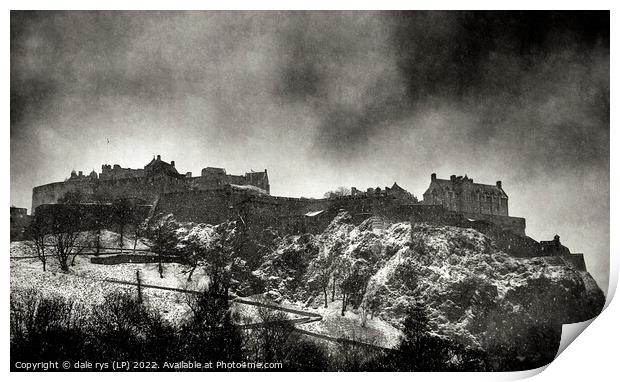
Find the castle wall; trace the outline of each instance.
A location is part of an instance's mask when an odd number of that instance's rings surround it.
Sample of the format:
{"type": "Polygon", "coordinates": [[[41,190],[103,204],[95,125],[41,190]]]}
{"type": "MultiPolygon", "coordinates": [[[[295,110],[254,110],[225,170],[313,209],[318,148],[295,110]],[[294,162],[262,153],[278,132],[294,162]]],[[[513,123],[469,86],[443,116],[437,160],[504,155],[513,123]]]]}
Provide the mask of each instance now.
{"type": "Polygon", "coordinates": [[[145,173],[143,169],[122,168],[116,164],[112,169],[109,165],[102,166],[102,171],[99,175],[99,178],[103,180],[131,178],[136,178],[145,176],[145,173]]]}
{"type": "Polygon", "coordinates": [[[161,194],[182,192],[192,190],[208,190],[221,189],[231,184],[255,186],[269,193],[269,185],[267,171],[261,172],[251,172],[244,175],[230,175],[222,168],[205,167],[200,174],[204,176],[193,178],[189,172],[185,176],[178,173],[173,160],[168,163],[161,160],[161,155],[157,155],[142,169],[123,168],[117,164],[113,166],[106,164],[102,164],[102,171],[99,175],[93,170],[87,177],[81,172],[72,171],[70,178],[62,182],[51,183],[33,188],[31,210],[35,211],[39,206],[46,204],[55,204],[68,192],[79,191],[84,197],[84,202],[107,201],[123,198],[137,199],[152,204],[161,194]]]}
{"type": "Polygon", "coordinates": [[[228,187],[214,190],[200,190],[163,194],[160,198],[155,213],[160,214],[172,213],[178,221],[191,221],[210,224],[218,224],[230,218],[235,218],[239,216],[256,224],[266,227],[281,228],[286,227],[291,216],[298,216],[319,209],[325,208],[325,202],[321,199],[312,199],[275,197],[267,195],[254,194],[228,187]]]}
{"type": "Polygon", "coordinates": [[[187,189],[187,185],[184,179],[180,179],[167,177],[131,177],[127,178],[120,178],[105,180],[88,180],[57,182],[33,188],[32,209],[34,212],[38,206],[45,204],[56,204],[60,198],[64,196],[67,192],[79,190],[85,198],[85,202],[94,202],[94,195],[101,195],[110,200],[122,198],[130,198],[142,200],[147,203],[152,203],[160,193],[175,192],[187,189]]]}
{"type": "Polygon", "coordinates": [[[463,216],[470,219],[488,221],[503,229],[511,231],[517,233],[518,235],[525,236],[526,221],[524,218],[507,216],[495,215],[476,213],[463,213],[463,216]]]}
{"type": "Polygon", "coordinates": [[[233,180],[235,184],[252,185],[264,189],[265,185],[259,182],[250,182],[242,176],[234,176],[229,175],[188,178],[175,178],[163,175],[144,177],[113,177],[106,179],[97,179],[87,178],[47,184],[33,188],[32,193],[32,210],[35,211],[37,207],[43,204],[54,204],[69,191],[79,190],[85,197],[87,202],[94,202],[94,195],[102,195],[107,200],[126,198],[140,199],[147,203],[153,203],[159,194],[183,192],[193,190],[205,191],[214,190],[221,190],[233,180]]]}
{"type": "Polygon", "coordinates": [[[218,224],[230,218],[233,214],[232,207],[233,204],[229,194],[228,196],[224,190],[221,189],[217,190],[208,190],[170,193],[161,195],[155,210],[155,214],[166,214],[170,213],[174,214],[175,218],[180,221],[191,221],[199,223],[218,224]]]}
{"type": "Polygon", "coordinates": [[[561,258],[565,261],[571,264],[577,269],[581,271],[587,271],[583,253],[572,253],[568,255],[560,255],[561,258]]]}
{"type": "MultiPolygon", "coordinates": [[[[113,230],[117,229],[114,222],[114,206],[111,204],[80,204],[76,205],[54,204],[43,204],[38,207],[36,214],[38,219],[52,221],[55,214],[64,209],[68,209],[76,212],[80,220],[73,223],[78,225],[80,230],[93,230],[99,227],[113,230]]],[[[150,205],[135,205],[133,208],[133,213],[135,217],[134,223],[138,223],[142,221],[147,217],[151,207],[150,205]]]]}
{"type": "Polygon", "coordinates": [[[94,184],[89,180],[85,180],[83,181],[77,181],[57,182],[44,185],[33,188],[31,212],[35,215],[37,206],[45,204],[54,204],[69,191],[79,190],[85,195],[92,195],[94,190],[94,184]]]}
{"type": "Polygon", "coordinates": [[[162,194],[155,213],[172,213],[179,221],[191,221],[210,224],[218,224],[228,219],[240,216],[248,222],[265,228],[270,227],[291,233],[312,232],[321,232],[340,211],[347,211],[352,215],[354,222],[358,223],[373,215],[381,216],[391,221],[405,221],[426,222],[434,224],[457,225],[465,224],[465,217],[479,221],[491,223],[501,228],[525,237],[525,219],[521,218],[494,215],[463,213],[447,210],[440,205],[404,204],[399,199],[388,196],[370,196],[364,195],[350,196],[331,199],[314,199],[275,197],[267,195],[253,195],[243,191],[227,188],[223,189],[162,194]]]}

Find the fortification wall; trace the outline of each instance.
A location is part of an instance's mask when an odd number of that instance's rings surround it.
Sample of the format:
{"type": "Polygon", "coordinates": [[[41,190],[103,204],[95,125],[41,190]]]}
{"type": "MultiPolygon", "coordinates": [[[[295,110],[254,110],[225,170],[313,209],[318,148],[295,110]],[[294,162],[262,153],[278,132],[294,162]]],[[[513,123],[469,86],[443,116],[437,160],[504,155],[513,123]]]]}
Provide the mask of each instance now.
{"type": "Polygon", "coordinates": [[[586,271],[586,266],[583,253],[572,253],[569,255],[560,255],[561,258],[565,261],[573,265],[577,269],[581,271],[586,271]]]}
{"type": "MultiPolygon", "coordinates": [[[[75,205],[55,204],[45,204],[38,206],[36,212],[37,218],[48,222],[49,227],[56,216],[63,216],[58,214],[63,210],[68,210],[74,212],[71,216],[77,219],[72,219],[71,223],[78,226],[80,230],[93,230],[99,227],[114,230],[116,229],[114,215],[114,206],[110,204],[79,204],[75,205]]],[[[144,220],[150,211],[151,206],[145,205],[137,205],[133,207],[134,223],[138,223],[144,220]]]]}
{"type": "Polygon", "coordinates": [[[228,219],[240,216],[249,223],[265,227],[285,229],[290,225],[290,216],[297,216],[317,210],[323,209],[327,206],[323,199],[312,199],[277,197],[236,190],[228,186],[227,188],[212,190],[197,190],[162,194],[156,208],[155,213],[160,214],[172,213],[178,221],[191,221],[210,224],[218,224],[228,219]]]}
{"type": "Polygon", "coordinates": [[[147,177],[122,178],[101,180],[91,179],[76,181],[69,181],[52,183],[33,188],[32,205],[32,210],[35,211],[38,206],[45,204],[56,204],[60,198],[64,196],[67,192],[79,190],[85,198],[84,202],[95,202],[93,196],[96,194],[104,196],[109,200],[124,198],[140,199],[147,203],[153,203],[157,196],[161,193],[177,192],[189,189],[188,182],[181,178],[162,177],[157,178],[147,177]]]}
{"type": "Polygon", "coordinates": [[[358,223],[373,215],[380,216],[390,221],[410,221],[459,226],[481,229],[488,229],[490,223],[503,230],[507,230],[525,238],[525,219],[521,218],[481,214],[469,214],[447,210],[440,205],[408,204],[397,198],[385,195],[377,196],[361,195],[328,199],[313,199],[278,197],[239,190],[229,187],[223,189],[179,192],[162,194],[155,213],[172,213],[179,221],[191,221],[210,224],[218,224],[228,219],[240,217],[247,223],[264,228],[270,227],[287,233],[320,232],[325,229],[340,211],[347,211],[353,216],[354,223],[358,223]]]}
{"type": "Polygon", "coordinates": [[[165,214],[172,213],[178,221],[191,221],[200,223],[217,224],[230,218],[233,214],[232,208],[234,203],[230,195],[223,190],[205,190],[201,191],[191,191],[162,194],[155,210],[155,214],[165,214]]]}
{"type": "Polygon", "coordinates": [[[94,190],[94,182],[89,180],[85,180],[83,181],[57,182],[44,185],[33,188],[31,211],[34,213],[38,206],[45,204],[55,204],[58,200],[68,192],[77,190],[81,191],[83,195],[92,195],[94,190]]]}
{"type": "Polygon", "coordinates": [[[481,220],[490,222],[503,229],[511,231],[521,236],[526,236],[525,230],[526,226],[526,221],[524,218],[507,216],[495,215],[472,213],[461,213],[466,218],[477,220],[481,220]]]}

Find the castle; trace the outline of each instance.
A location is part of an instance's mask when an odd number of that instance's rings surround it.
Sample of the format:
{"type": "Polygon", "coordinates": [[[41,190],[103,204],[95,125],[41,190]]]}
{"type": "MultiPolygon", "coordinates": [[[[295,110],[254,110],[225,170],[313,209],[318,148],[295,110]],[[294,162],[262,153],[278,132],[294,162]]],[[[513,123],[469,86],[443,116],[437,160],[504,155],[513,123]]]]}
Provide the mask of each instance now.
{"type": "Polygon", "coordinates": [[[79,191],[87,202],[124,198],[137,200],[143,204],[152,205],[160,195],[175,192],[212,190],[219,189],[227,185],[233,185],[250,188],[257,192],[262,192],[269,194],[270,190],[267,169],[263,172],[250,172],[243,175],[235,175],[227,174],[225,169],[210,167],[203,168],[200,176],[193,177],[191,171],[184,174],[179,173],[175,166],[175,161],[166,162],[161,159],[161,155],[157,155],[141,169],[122,168],[117,163],[113,166],[106,164],[102,165],[102,171],[98,175],[94,170],[88,175],[84,175],[82,171],[77,172],[73,170],[69,178],[62,182],[57,182],[39,186],[33,189],[32,200],[32,212],[41,205],[48,204],[55,204],[69,191],[79,191]]]}
{"type": "Polygon", "coordinates": [[[73,171],[66,181],[37,186],[33,189],[32,202],[33,212],[41,205],[57,204],[68,192],[80,192],[82,203],[108,202],[118,199],[132,199],[138,204],[151,209],[153,213],[173,213],[178,219],[183,220],[216,224],[242,214],[251,215],[255,221],[278,226],[292,232],[299,232],[317,230],[329,223],[342,209],[348,211],[355,217],[361,219],[374,215],[382,216],[392,219],[408,220],[411,216],[427,220],[465,218],[471,221],[485,221],[525,237],[525,219],[508,215],[508,198],[499,181],[495,186],[475,183],[469,177],[453,176],[449,180],[438,179],[435,174],[431,174],[431,183],[421,202],[413,195],[395,183],[391,187],[379,188],[368,188],[365,192],[352,187],[349,194],[321,199],[278,197],[271,195],[267,170],[263,172],[250,172],[243,175],[230,175],[222,168],[204,167],[200,176],[193,177],[191,172],[179,174],[174,161],[164,162],[159,154],[141,169],[122,168],[118,163],[113,166],[104,163],[100,174],[93,171],[88,175],[73,171]]]}
{"type": "Polygon", "coordinates": [[[175,162],[165,163],[158,154],[141,170],[103,164],[100,175],[93,171],[88,175],[73,171],[66,181],[39,186],[33,189],[33,211],[36,215],[62,207],[58,205],[68,192],[77,191],[81,194],[80,210],[85,217],[101,216],[101,211],[108,210],[115,199],[133,199],[136,212],[140,219],[161,214],[173,214],[176,220],[210,224],[218,224],[231,219],[241,221],[244,226],[259,233],[274,229],[286,234],[321,233],[340,212],[346,211],[356,225],[374,216],[377,224],[387,221],[405,221],[457,226],[477,229],[490,234],[510,253],[519,257],[545,256],[555,261],[569,261],[579,269],[586,269],[582,254],[573,254],[560,243],[558,235],[551,241],[536,242],[525,234],[525,218],[508,216],[508,196],[499,180],[493,185],[475,183],[470,177],[453,175],[449,179],[439,179],[433,172],[429,188],[424,192],[422,201],[395,183],[390,187],[367,188],[365,192],[352,187],[349,193],[343,192],[319,199],[271,196],[267,172],[251,172],[244,175],[230,175],[222,168],[205,167],[199,177],[193,177],[191,173],[180,174],[175,167],[175,162]]]}

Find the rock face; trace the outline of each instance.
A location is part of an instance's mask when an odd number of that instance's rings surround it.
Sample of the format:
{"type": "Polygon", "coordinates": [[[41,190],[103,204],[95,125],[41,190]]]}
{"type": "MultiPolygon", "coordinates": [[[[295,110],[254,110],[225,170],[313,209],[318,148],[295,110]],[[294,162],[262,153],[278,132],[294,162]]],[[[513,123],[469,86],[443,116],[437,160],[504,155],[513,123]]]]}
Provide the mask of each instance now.
{"type": "Polygon", "coordinates": [[[273,250],[264,257],[263,263],[253,274],[263,280],[270,295],[292,301],[320,305],[327,292],[331,294],[334,279],[337,293],[347,292],[347,286],[353,286],[349,296],[349,309],[359,309],[377,315],[397,327],[401,325],[409,308],[418,301],[426,306],[434,333],[466,347],[481,350],[488,355],[488,362],[494,370],[526,369],[543,365],[551,361],[557,352],[562,324],[578,322],[595,317],[603,308],[605,297],[589,273],[578,269],[570,263],[547,257],[515,257],[509,248],[502,248],[504,242],[471,228],[386,222],[374,216],[356,227],[347,213],[340,213],[321,235],[288,236],[274,240],[273,250]]]}

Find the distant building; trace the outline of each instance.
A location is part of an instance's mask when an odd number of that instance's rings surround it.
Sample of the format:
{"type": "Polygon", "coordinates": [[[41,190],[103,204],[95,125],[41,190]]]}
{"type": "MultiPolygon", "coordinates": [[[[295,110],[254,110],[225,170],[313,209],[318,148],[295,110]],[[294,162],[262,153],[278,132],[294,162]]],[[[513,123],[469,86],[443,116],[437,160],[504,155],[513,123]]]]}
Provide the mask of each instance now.
{"type": "Polygon", "coordinates": [[[509,216],[508,207],[508,196],[503,189],[501,181],[497,181],[495,185],[491,185],[475,183],[473,179],[466,177],[453,175],[448,179],[437,179],[436,174],[432,174],[430,185],[423,195],[423,203],[429,205],[441,205],[446,209],[450,211],[490,215],[509,216]]]}
{"type": "Polygon", "coordinates": [[[359,190],[355,187],[351,187],[350,196],[355,197],[363,196],[370,197],[378,197],[382,196],[387,197],[392,197],[397,199],[403,202],[403,204],[414,204],[418,203],[417,198],[412,194],[400,186],[396,182],[390,187],[386,186],[383,190],[379,187],[373,188],[371,187],[364,191],[359,190]]]}
{"type": "Polygon", "coordinates": [[[27,214],[27,209],[11,206],[10,209],[10,239],[11,241],[23,239],[23,236],[26,228],[29,224],[32,217],[27,214]]]}

